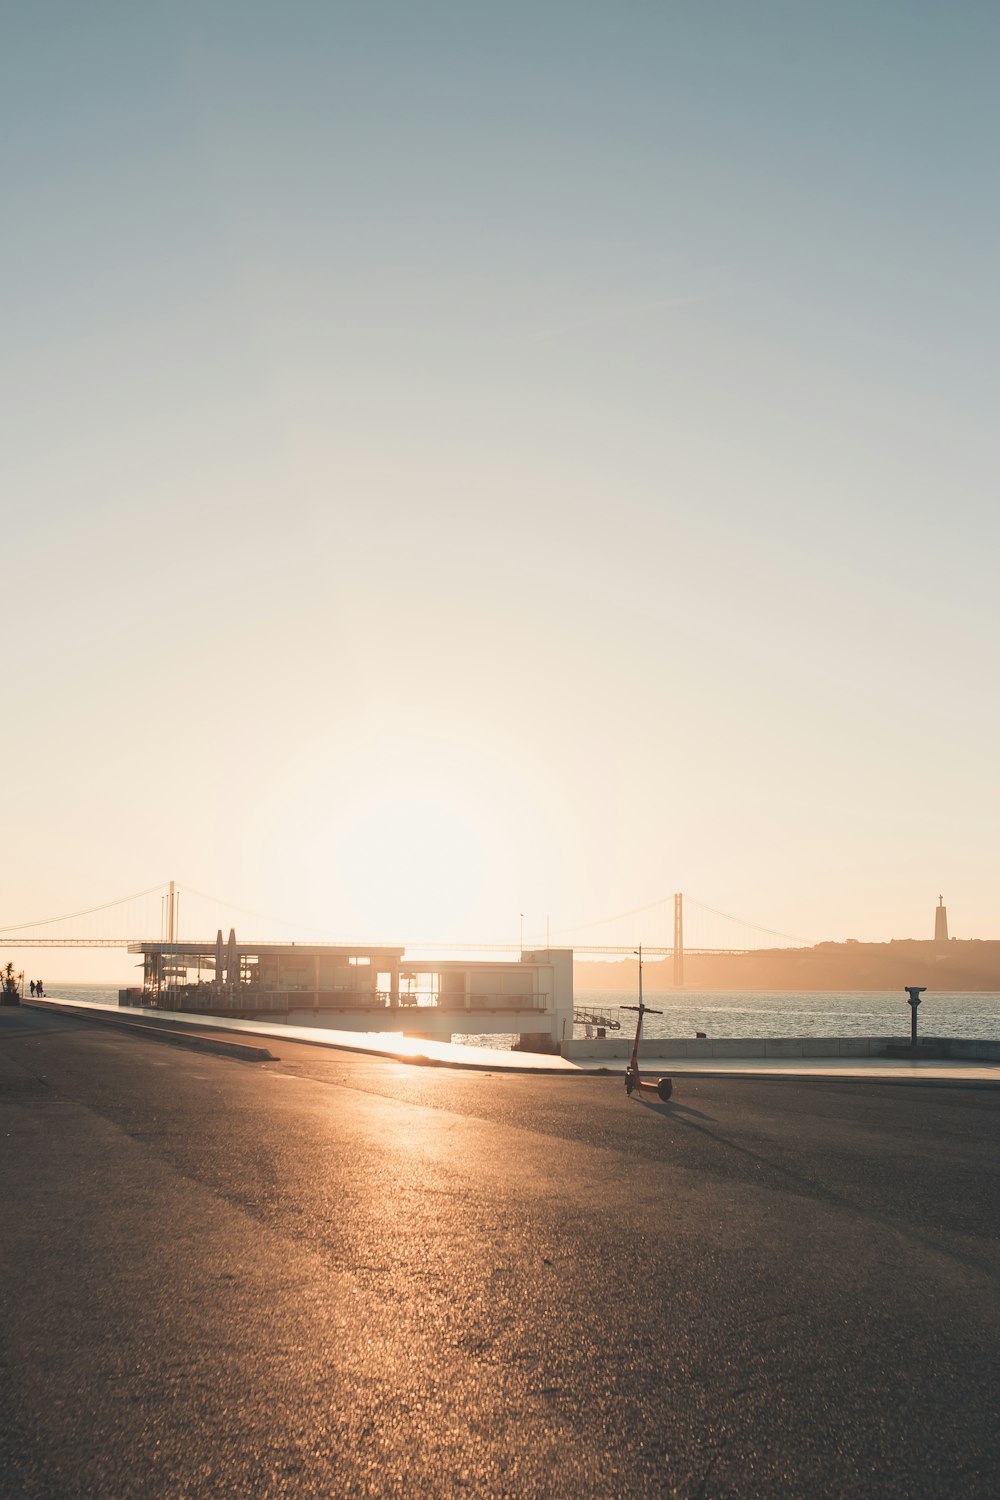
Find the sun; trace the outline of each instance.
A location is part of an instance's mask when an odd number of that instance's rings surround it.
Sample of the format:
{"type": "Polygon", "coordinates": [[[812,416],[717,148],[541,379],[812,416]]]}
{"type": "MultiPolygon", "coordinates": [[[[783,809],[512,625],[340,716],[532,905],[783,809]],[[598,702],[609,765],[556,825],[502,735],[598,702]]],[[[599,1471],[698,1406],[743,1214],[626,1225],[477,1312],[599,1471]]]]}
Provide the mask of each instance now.
{"type": "Polygon", "coordinates": [[[241,839],[243,873],[259,909],[303,917],[302,938],[417,944],[516,941],[524,873],[537,853],[538,828],[543,816],[517,766],[454,734],[429,734],[408,723],[406,731],[332,747],[329,741],[297,749],[263,791],[241,839]]]}
{"type": "Polygon", "coordinates": [[[371,794],[333,839],[330,853],[338,868],[351,871],[354,899],[365,915],[365,925],[384,937],[412,943],[438,940],[459,929],[470,933],[481,918],[482,901],[496,854],[498,832],[480,810],[465,808],[451,795],[394,789],[371,794]]]}

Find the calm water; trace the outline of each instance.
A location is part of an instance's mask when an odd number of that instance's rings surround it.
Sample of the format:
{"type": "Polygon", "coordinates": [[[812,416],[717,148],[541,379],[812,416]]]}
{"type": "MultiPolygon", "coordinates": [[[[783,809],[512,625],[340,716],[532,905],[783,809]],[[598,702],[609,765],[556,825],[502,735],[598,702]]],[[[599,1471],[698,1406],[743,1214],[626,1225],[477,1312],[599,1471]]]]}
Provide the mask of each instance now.
{"type": "MultiPolygon", "coordinates": [[[[696,1031],[705,1031],[710,1038],[768,1038],[825,1036],[910,1036],[910,1009],[904,992],[759,992],[685,991],[646,994],[646,1003],[663,1011],[662,1015],[648,1017],[643,1029],[651,1036],[693,1037],[696,1031]]],[[[918,1011],[920,1035],[977,1039],[1000,1039],[1000,993],[948,993],[927,990],[918,1011]]],[[[634,1028],[635,1013],[616,1010],[624,998],[620,993],[578,991],[575,997],[577,1007],[609,1007],[609,1014],[621,1020],[623,1029],[634,1028]]]]}
{"type": "MultiPolygon", "coordinates": [[[[860,1035],[909,1037],[910,1011],[903,992],[682,992],[647,993],[646,1002],[664,1013],[646,1018],[645,1032],[649,1036],[692,1037],[701,1030],[711,1038],[765,1038],[860,1035]]],[[[950,993],[927,991],[919,1011],[920,1035],[1000,1041],[1000,993],[950,993]]],[[[618,992],[578,990],[575,996],[576,1006],[604,1010],[610,1019],[620,1019],[623,1033],[634,1028],[635,1014],[618,1008],[627,997],[618,992]]],[[[52,984],[47,994],[117,1004],[118,986],[52,984]]],[[[458,1038],[487,1046],[509,1048],[512,1039],[509,1035],[458,1038]]]]}

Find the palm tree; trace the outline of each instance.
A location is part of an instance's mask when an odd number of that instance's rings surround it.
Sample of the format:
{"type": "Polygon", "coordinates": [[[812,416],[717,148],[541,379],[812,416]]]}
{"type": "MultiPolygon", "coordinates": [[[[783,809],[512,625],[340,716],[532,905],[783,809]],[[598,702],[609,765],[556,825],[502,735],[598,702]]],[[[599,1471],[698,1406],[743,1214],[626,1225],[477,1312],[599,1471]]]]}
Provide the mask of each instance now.
{"type": "Polygon", "coordinates": [[[5,967],[0,970],[0,1005],[20,1005],[19,987],[23,975],[15,971],[12,961],[8,961],[5,967]]]}

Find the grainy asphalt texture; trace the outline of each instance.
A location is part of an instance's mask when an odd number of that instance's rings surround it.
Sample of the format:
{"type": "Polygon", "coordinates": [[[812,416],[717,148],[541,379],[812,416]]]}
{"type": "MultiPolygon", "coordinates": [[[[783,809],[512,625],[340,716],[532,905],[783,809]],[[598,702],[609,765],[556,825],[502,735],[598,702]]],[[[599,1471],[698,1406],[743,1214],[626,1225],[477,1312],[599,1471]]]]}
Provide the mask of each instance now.
{"type": "Polygon", "coordinates": [[[987,1089],[678,1078],[670,1105],[627,1100],[619,1077],[542,1078],[457,1073],[277,1042],[278,1062],[258,1064],[193,1053],[64,1016],[0,1009],[0,1492],[5,1497],[398,1496],[976,1497],[998,1493],[998,1094],[987,1089]]]}

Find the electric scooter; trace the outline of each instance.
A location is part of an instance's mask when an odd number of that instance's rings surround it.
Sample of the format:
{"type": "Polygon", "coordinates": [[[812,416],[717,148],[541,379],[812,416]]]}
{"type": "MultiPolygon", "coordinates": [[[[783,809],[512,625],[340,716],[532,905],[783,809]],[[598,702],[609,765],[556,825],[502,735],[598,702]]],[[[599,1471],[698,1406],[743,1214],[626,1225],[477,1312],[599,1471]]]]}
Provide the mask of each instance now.
{"type": "Polygon", "coordinates": [[[630,1062],[625,1072],[625,1083],[626,1093],[630,1096],[637,1091],[641,1094],[653,1094],[663,1101],[668,1101],[672,1093],[672,1080],[668,1077],[660,1077],[656,1083],[644,1080],[640,1076],[638,1060],[638,1048],[641,1035],[644,1014],[662,1014],[662,1012],[645,1005],[643,1001],[642,979],[643,965],[641,946],[638,951],[639,963],[639,1002],[637,1006],[625,1005],[620,1008],[638,1011],[636,1032],[630,1062]]]}

